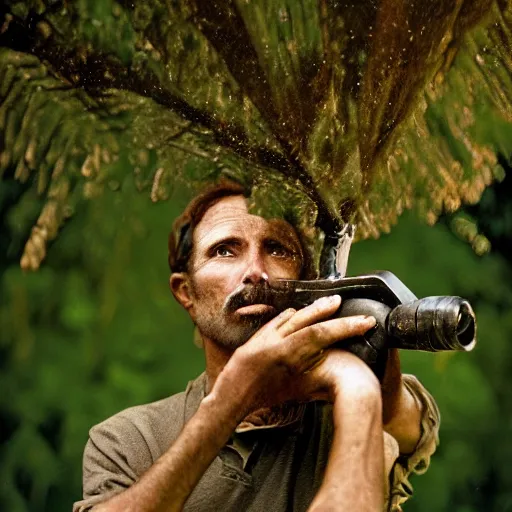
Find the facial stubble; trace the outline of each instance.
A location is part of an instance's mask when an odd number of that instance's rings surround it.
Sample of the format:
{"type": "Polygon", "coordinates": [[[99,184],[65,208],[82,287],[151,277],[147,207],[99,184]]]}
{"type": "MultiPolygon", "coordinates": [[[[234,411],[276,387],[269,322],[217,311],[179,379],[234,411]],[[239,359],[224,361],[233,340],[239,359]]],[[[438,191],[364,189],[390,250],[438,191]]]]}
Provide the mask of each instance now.
{"type": "Polygon", "coordinates": [[[223,303],[211,303],[207,291],[203,293],[191,278],[191,292],[196,304],[195,324],[202,336],[207,338],[216,344],[229,350],[234,350],[247,342],[254,334],[277,314],[274,310],[260,314],[237,314],[236,309],[243,303],[266,303],[263,298],[267,292],[268,286],[249,285],[241,286],[226,298],[223,303]]]}

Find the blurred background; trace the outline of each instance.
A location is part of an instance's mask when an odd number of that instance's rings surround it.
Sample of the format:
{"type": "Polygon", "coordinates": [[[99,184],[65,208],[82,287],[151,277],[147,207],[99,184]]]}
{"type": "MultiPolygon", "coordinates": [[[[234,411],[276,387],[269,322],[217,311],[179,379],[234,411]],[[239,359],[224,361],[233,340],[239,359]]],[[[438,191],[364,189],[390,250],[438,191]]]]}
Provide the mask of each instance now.
{"type": "MultiPolygon", "coordinates": [[[[193,345],[191,323],[172,298],[167,286],[166,239],[172,220],[185,204],[178,195],[171,201],[154,205],[144,195],[109,193],[79,211],[50,250],[45,264],[35,273],[22,273],[18,261],[24,234],[32,226],[33,204],[21,204],[9,209],[19,193],[16,182],[7,182],[0,193],[2,218],[0,304],[0,511],[70,511],[71,503],[81,496],[81,458],[89,427],[126,407],[156,400],[180,391],[204,369],[202,351],[193,345]]],[[[402,353],[403,371],[416,374],[434,395],[442,413],[441,443],[426,474],[411,479],[416,491],[405,510],[467,512],[512,510],[512,478],[509,467],[512,456],[512,345],[510,340],[512,296],[512,188],[510,176],[497,186],[487,189],[480,204],[455,217],[444,217],[432,228],[405,213],[391,234],[355,244],[350,258],[349,275],[385,268],[397,274],[418,296],[457,294],[472,300],[478,320],[478,345],[472,353],[402,353]],[[486,256],[477,256],[469,244],[453,235],[452,223],[472,217],[494,246],[486,256]]]]}

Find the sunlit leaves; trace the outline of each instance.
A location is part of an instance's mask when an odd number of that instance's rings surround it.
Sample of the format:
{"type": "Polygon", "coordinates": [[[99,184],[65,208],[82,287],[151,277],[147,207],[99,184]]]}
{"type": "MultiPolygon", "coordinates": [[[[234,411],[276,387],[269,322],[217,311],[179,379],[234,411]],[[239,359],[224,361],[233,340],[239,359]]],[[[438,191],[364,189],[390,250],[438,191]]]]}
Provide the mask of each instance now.
{"type": "Polygon", "coordinates": [[[177,181],[191,182],[193,189],[224,174],[262,185],[261,172],[280,173],[284,188],[290,189],[299,217],[305,193],[317,205],[316,226],[332,232],[340,221],[356,221],[360,239],[388,231],[404,209],[415,207],[430,224],[440,213],[457,209],[463,202],[475,202],[496,175],[496,151],[509,151],[511,115],[510,5],[481,0],[472,0],[456,6],[440,1],[421,7],[390,2],[351,4],[305,2],[164,2],[159,0],[129,3],[80,1],[76,2],[12,2],[2,26],[2,44],[18,52],[4,50],[0,63],[5,76],[1,84],[3,143],[0,166],[13,169],[16,178],[25,182],[33,172],[38,193],[52,196],[30,239],[21,265],[35,269],[45,256],[46,246],[80,198],[95,198],[107,183],[111,190],[120,190],[121,173],[133,173],[139,190],[147,190],[153,201],[169,199],[177,181]],[[131,153],[127,166],[113,171],[119,154],[131,153]]]}

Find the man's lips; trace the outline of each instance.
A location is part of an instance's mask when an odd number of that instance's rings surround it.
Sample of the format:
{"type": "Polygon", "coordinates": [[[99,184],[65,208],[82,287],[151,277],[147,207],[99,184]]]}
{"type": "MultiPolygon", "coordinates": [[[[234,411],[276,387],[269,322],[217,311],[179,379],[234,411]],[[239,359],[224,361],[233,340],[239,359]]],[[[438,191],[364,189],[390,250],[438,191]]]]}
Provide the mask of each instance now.
{"type": "Polygon", "coordinates": [[[240,307],[236,310],[237,314],[244,315],[256,315],[267,314],[275,311],[275,309],[272,305],[264,304],[258,303],[260,304],[253,304],[240,307]]]}

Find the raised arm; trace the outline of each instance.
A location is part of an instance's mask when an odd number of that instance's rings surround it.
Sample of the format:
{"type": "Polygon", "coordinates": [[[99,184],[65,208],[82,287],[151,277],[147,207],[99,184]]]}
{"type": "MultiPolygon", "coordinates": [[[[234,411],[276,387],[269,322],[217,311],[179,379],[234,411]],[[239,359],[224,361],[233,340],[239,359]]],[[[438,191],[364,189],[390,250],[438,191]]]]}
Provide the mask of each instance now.
{"type": "Polygon", "coordinates": [[[397,352],[391,352],[384,380],[380,384],[368,367],[352,354],[333,348],[324,360],[312,373],[312,378],[330,382],[331,400],[333,404],[334,437],[323,483],[310,508],[310,512],[360,510],[365,512],[382,511],[385,503],[391,502],[394,510],[401,510],[399,505],[408,499],[412,493],[408,478],[411,472],[422,473],[428,468],[430,457],[438,444],[439,412],[433,399],[416,378],[410,375],[402,376],[397,352]]]}
{"type": "Polygon", "coordinates": [[[225,444],[236,427],[249,412],[263,406],[269,406],[289,400],[309,400],[330,392],[328,388],[330,381],[314,381],[304,377],[304,372],[312,368],[321,360],[323,350],[336,341],[361,334],[374,325],[374,318],[354,317],[323,321],[339,307],[340,297],[323,299],[300,311],[287,310],[260,329],[245,345],[237,349],[216,380],[210,393],[201,403],[198,410],[185,426],[176,441],[142,477],[130,487],[102,504],[94,507],[95,511],[111,512],[124,511],[151,512],[180,510],[208,467],[225,444]]]}
{"type": "Polygon", "coordinates": [[[185,502],[203,474],[221,449],[226,443],[238,423],[244,416],[244,406],[237,397],[219,396],[214,389],[201,403],[197,411],[187,424],[176,441],[138,481],[126,490],[102,504],[94,507],[93,511],[135,511],[139,512],[176,511],[181,510],[185,502]]]}
{"type": "Polygon", "coordinates": [[[333,350],[318,369],[319,378],[328,380],[334,384],[331,388],[331,399],[333,403],[333,414],[334,434],[327,467],[322,485],[308,511],[313,512],[343,511],[382,512],[385,500],[384,494],[385,484],[381,389],[378,380],[368,366],[353,354],[339,350],[333,350]]]}

